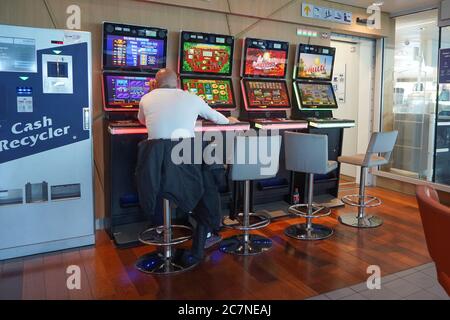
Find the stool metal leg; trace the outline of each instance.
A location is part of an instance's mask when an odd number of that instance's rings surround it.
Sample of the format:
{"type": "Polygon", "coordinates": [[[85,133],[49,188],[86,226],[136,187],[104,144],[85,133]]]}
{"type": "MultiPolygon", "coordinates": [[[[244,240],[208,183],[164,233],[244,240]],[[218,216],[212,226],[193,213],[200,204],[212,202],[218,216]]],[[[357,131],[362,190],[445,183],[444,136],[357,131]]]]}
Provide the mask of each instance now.
{"type": "Polygon", "coordinates": [[[227,239],[223,240],[220,245],[220,250],[226,253],[246,256],[259,254],[269,250],[272,246],[272,241],[269,239],[258,235],[250,234],[250,181],[245,181],[244,192],[245,199],[244,197],[243,227],[244,233],[240,235],[237,235],[227,239]]]}
{"type": "Polygon", "coordinates": [[[322,211],[327,210],[326,216],[330,213],[330,209],[323,207],[317,207],[313,205],[314,183],[314,174],[309,174],[308,200],[308,204],[306,206],[306,212],[298,208],[302,207],[302,205],[293,206],[290,208],[296,208],[296,210],[302,213],[306,218],[306,223],[294,225],[289,227],[285,230],[285,234],[290,237],[295,239],[302,240],[322,240],[328,238],[333,235],[334,231],[330,228],[323,225],[317,224],[313,224],[312,220],[315,214],[319,213],[322,211]]]}
{"type": "Polygon", "coordinates": [[[367,203],[365,202],[366,198],[366,189],[365,191],[367,173],[368,167],[362,167],[361,172],[358,203],[358,214],[356,217],[353,213],[348,214],[344,214],[339,217],[339,221],[343,224],[349,226],[359,228],[375,228],[380,226],[383,224],[383,220],[376,216],[371,215],[367,216],[365,213],[365,208],[368,207],[367,203]]]}
{"type": "Polygon", "coordinates": [[[171,241],[172,243],[172,231],[170,201],[164,199],[164,220],[163,235],[164,243],[162,244],[163,250],[162,251],[154,251],[140,257],[136,263],[136,268],[144,273],[155,274],[171,274],[186,271],[195,267],[198,263],[193,260],[188,254],[188,250],[172,248],[171,241]]]}

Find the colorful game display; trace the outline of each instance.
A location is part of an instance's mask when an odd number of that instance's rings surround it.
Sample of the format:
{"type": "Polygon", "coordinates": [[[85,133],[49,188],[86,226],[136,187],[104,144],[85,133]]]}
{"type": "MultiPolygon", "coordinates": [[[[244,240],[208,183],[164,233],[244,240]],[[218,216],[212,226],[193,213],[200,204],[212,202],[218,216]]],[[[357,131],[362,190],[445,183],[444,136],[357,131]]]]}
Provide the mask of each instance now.
{"type": "Polygon", "coordinates": [[[286,84],[284,81],[268,81],[246,80],[244,83],[247,103],[247,107],[255,109],[286,108],[286,109],[290,108],[290,102],[286,84]]]}
{"type": "Polygon", "coordinates": [[[332,84],[328,83],[313,83],[297,82],[298,93],[299,95],[299,100],[303,109],[334,109],[338,108],[332,84]]]}
{"type": "Polygon", "coordinates": [[[231,72],[231,47],[227,45],[208,44],[200,43],[184,42],[183,47],[183,56],[181,72],[184,73],[204,73],[211,74],[226,75],[231,72]]]}
{"type": "Polygon", "coordinates": [[[143,69],[150,69],[154,70],[162,68],[165,66],[165,51],[164,40],[133,37],[124,36],[108,35],[107,38],[107,58],[106,65],[119,68],[135,67],[143,69]]]}
{"type": "Polygon", "coordinates": [[[230,79],[218,79],[182,78],[182,86],[184,90],[194,94],[200,97],[206,101],[210,106],[214,108],[223,107],[234,108],[235,105],[233,95],[233,91],[230,79]]]}
{"type": "Polygon", "coordinates": [[[267,50],[263,50],[254,48],[248,48],[247,53],[247,58],[245,64],[245,76],[275,77],[284,77],[286,68],[286,58],[287,60],[286,52],[282,51],[267,50]]]}
{"type": "Polygon", "coordinates": [[[106,105],[107,108],[137,108],[141,99],[144,95],[153,90],[155,85],[153,77],[130,76],[116,75],[105,75],[106,105]]]}
{"type": "Polygon", "coordinates": [[[296,70],[296,79],[311,80],[327,81],[331,81],[333,72],[335,49],[326,47],[316,46],[310,46],[301,44],[299,48],[298,62],[296,70]]]}
{"type": "Polygon", "coordinates": [[[168,30],[159,28],[129,25],[106,22],[103,23],[103,70],[110,70],[132,71],[149,72],[156,72],[161,69],[166,67],[167,43],[167,38],[168,30]]]}
{"type": "Polygon", "coordinates": [[[259,39],[248,38],[245,40],[244,55],[244,64],[243,77],[275,78],[284,78],[286,74],[287,63],[289,47],[289,43],[280,41],[276,41],[259,39]]]}

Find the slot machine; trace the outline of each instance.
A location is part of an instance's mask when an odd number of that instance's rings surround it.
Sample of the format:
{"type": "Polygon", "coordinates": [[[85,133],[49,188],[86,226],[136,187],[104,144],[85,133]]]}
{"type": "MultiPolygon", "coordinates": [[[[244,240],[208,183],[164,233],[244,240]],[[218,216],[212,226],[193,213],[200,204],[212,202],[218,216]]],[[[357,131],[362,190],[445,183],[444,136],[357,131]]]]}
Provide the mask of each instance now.
{"type": "MultiPolygon", "coordinates": [[[[181,31],[180,36],[180,42],[178,68],[180,79],[181,88],[202,98],[209,106],[227,117],[231,116],[232,111],[236,110],[237,106],[233,86],[232,78],[234,46],[234,37],[225,35],[187,31],[181,31]]],[[[242,121],[225,125],[218,125],[204,119],[199,118],[197,122],[196,135],[206,132],[214,132],[214,135],[221,134],[223,143],[222,153],[224,157],[222,161],[226,162],[226,155],[230,153],[231,144],[226,143],[238,135],[250,129],[250,123],[242,121]]],[[[222,209],[228,209],[233,210],[232,201],[236,199],[235,190],[229,180],[227,184],[220,189],[222,209]]],[[[217,143],[212,139],[203,134],[204,146],[210,143],[217,143]]]]}
{"type": "Polygon", "coordinates": [[[138,142],[147,139],[148,133],[147,128],[139,123],[137,119],[140,99],[154,88],[155,73],[166,66],[167,44],[168,30],[160,28],[128,25],[106,22],[103,25],[103,70],[102,79],[104,118],[104,155],[105,173],[104,178],[106,229],[117,246],[128,246],[138,243],[138,234],[147,228],[149,223],[149,217],[145,216],[140,208],[138,195],[134,179],[134,173],[137,160],[138,142]]]}
{"type": "MultiPolygon", "coordinates": [[[[308,132],[315,134],[323,134],[328,136],[329,155],[330,159],[336,161],[342,152],[344,129],[355,127],[355,120],[333,118],[333,113],[338,107],[332,83],[335,54],[335,48],[313,45],[299,44],[297,51],[297,57],[293,76],[294,80],[295,106],[292,113],[292,118],[307,120],[309,125],[308,132]]],[[[340,164],[337,169],[327,175],[315,177],[314,196],[314,202],[327,207],[337,207],[345,205],[338,198],[338,194],[340,175],[340,164]]],[[[294,176],[293,186],[299,188],[300,198],[305,199],[307,187],[306,175],[297,172],[294,176]]]]}
{"type": "MultiPolygon", "coordinates": [[[[178,70],[180,77],[181,88],[204,99],[209,106],[227,117],[231,116],[231,112],[237,108],[231,76],[232,76],[234,47],[234,37],[226,35],[186,31],[180,32],[180,44],[179,53],[178,70]]],[[[250,129],[250,124],[246,122],[231,123],[227,125],[217,125],[204,119],[198,119],[197,123],[198,131],[217,131],[221,132],[234,131],[244,131],[250,129]]]]}
{"type": "MultiPolygon", "coordinates": [[[[250,122],[253,128],[260,130],[282,130],[305,130],[309,124],[303,120],[293,120],[287,118],[287,111],[291,109],[291,104],[286,80],[287,66],[289,51],[289,42],[247,38],[243,41],[243,52],[241,72],[241,89],[244,108],[241,112],[241,118],[250,122]]],[[[289,187],[291,178],[289,173],[284,168],[284,150],[281,154],[279,175],[275,178],[255,182],[252,188],[254,204],[258,204],[279,201],[290,201],[289,197],[290,191],[289,187]]]]}

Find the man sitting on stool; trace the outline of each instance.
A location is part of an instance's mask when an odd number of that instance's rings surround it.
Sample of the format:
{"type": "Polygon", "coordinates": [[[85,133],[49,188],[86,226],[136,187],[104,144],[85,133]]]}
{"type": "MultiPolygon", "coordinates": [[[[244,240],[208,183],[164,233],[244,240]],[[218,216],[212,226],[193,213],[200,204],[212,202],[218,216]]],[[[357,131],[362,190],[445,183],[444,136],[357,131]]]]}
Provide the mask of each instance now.
{"type": "MultiPolygon", "coordinates": [[[[197,96],[189,93],[178,88],[178,81],[176,73],[169,69],[161,69],[156,76],[156,89],[147,94],[141,99],[138,117],[139,121],[147,127],[149,140],[164,139],[191,139],[195,138],[195,128],[196,122],[199,116],[218,124],[227,124],[231,121],[237,121],[233,118],[228,119],[220,113],[212,109],[204,100],[197,96]]],[[[192,256],[197,259],[202,259],[205,245],[208,233],[217,228],[216,222],[221,220],[214,217],[220,214],[219,196],[217,187],[211,187],[214,182],[213,174],[203,170],[203,179],[205,186],[205,193],[195,209],[193,211],[193,217],[196,221],[196,226],[193,238],[193,244],[191,252],[192,256]]]]}

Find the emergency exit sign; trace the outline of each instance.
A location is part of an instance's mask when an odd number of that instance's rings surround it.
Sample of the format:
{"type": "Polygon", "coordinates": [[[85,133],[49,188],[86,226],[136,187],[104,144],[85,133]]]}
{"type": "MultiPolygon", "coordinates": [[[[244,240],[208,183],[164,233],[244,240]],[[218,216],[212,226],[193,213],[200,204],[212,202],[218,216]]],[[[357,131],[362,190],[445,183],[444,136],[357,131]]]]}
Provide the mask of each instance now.
{"type": "Polygon", "coordinates": [[[345,11],[331,8],[318,6],[303,2],[302,4],[301,13],[302,17],[327,21],[336,23],[347,24],[352,24],[353,13],[349,11],[345,11]]]}

